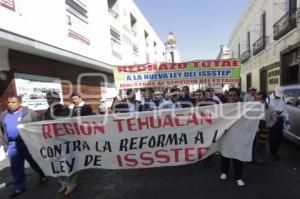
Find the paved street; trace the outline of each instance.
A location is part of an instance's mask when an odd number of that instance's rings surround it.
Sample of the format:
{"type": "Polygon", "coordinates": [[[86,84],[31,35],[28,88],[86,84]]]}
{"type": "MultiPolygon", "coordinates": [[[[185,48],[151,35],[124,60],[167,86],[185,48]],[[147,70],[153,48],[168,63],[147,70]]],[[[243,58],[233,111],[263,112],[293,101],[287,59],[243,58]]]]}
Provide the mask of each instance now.
{"type": "MultiPolygon", "coordinates": [[[[205,161],[195,164],[186,166],[161,168],[141,170],[124,170],[120,171],[102,170],[92,170],[81,172],[79,181],[80,185],[78,190],[67,198],[95,199],[101,198],[106,199],[113,198],[136,199],[171,198],[175,199],[190,198],[214,199],[219,198],[268,199],[295,199],[300,198],[299,183],[300,185],[300,147],[286,141],[283,144],[281,153],[283,157],[281,161],[277,162],[271,162],[267,165],[245,164],[245,177],[246,187],[238,188],[231,175],[228,180],[224,182],[219,180],[219,157],[215,155],[214,159],[215,165],[210,169],[205,161]]],[[[58,186],[58,181],[52,177],[46,185],[37,186],[38,179],[37,175],[27,168],[28,178],[28,182],[27,191],[22,195],[16,198],[25,199],[35,199],[39,198],[48,199],[64,198],[63,195],[56,193],[58,186]]],[[[0,195],[1,199],[7,198],[10,192],[12,187],[9,169],[6,161],[1,161],[0,182],[1,186],[0,195]],[[7,186],[3,186],[3,182],[9,182],[7,186]]]]}

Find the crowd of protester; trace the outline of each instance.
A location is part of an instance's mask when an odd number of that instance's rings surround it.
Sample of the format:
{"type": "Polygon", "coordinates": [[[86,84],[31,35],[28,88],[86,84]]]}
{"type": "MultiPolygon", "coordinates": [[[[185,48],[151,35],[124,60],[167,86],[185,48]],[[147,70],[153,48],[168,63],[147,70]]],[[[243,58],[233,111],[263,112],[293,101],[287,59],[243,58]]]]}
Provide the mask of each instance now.
{"type": "MultiPolygon", "coordinates": [[[[259,163],[265,163],[270,159],[277,162],[280,158],[279,151],[282,137],[283,125],[288,124],[288,116],[283,97],[283,93],[279,90],[275,90],[269,97],[263,92],[257,92],[255,88],[250,88],[248,93],[244,96],[240,89],[232,88],[222,93],[216,93],[213,88],[199,89],[191,93],[188,86],[184,86],[182,89],[173,87],[168,91],[157,92],[152,88],[141,89],[141,99],[137,101],[135,91],[129,88],[126,92],[126,98],[122,99],[115,97],[113,101],[111,109],[112,113],[124,113],[142,111],[151,111],[161,109],[176,109],[200,106],[207,106],[228,103],[248,102],[255,101],[263,104],[265,108],[264,114],[261,116],[255,140],[253,146],[253,161],[259,163]]],[[[2,111],[0,119],[1,123],[0,134],[0,145],[4,145],[7,152],[11,167],[11,171],[14,181],[14,189],[11,197],[19,195],[26,190],[26,178],[24,170],[25,159],[40,176],[40,184],[48,182],[43,172],[30,154],[19,133],[18,124],[37,121],[37,115],[34,111],[22,106],[22,98],[16,95],[12,95],[8,97],[8,110],[2,111]]],[[[49,91],[46,96],[49,107],[42,115],[42,120],[51,120],[58,119],[52,116],[65,117],[75,117],[92,115],[93,113],[90,105],[86,104],[83,100],[81,94],[73,93],[71,97],[73,103],[69,107],[59,103],[61,100],[58,93],[53,91],[49,91]]],[[[238,186],[244,186],[243,173],[244,164],[241,160],[230,159],[221,155],[220,176],[220,180],[226,180],[228,175],[230,164],[232,161],[236,181],[238,186]]],[[[77,189],[78,174],[67,177],[59,177],[58,180],[60,185],[58,192],[68,195],[77,189]]],[[[108,112],[102,101],[99,107],[99,114],[107,114],[108,112]]]]}

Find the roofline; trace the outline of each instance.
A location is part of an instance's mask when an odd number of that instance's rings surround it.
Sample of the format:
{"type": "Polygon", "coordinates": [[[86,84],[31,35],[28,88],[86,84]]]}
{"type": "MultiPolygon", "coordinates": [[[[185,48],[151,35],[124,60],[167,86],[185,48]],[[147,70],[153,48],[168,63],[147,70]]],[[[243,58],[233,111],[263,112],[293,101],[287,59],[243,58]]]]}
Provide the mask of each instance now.
{"type": "Polygon", "coordinates": [[[54,46],[22,35],[5,30],[0,28],[0,40],[1,46],[6,47],[10,49],[16,50],[32,54],[44,57],[49,58],[68,63],[105,72],[109,73],[113,73],[113,69],[112,65],[84,56],[65,49],[54,46]]]}

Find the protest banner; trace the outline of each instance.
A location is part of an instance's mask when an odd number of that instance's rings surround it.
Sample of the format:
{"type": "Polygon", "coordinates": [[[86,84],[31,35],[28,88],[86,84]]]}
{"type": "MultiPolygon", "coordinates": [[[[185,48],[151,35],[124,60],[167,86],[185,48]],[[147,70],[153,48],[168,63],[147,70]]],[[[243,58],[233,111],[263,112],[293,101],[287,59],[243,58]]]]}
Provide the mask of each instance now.
{"type": "Polygon", "coordinates": [[[48,176],[68,176],[80,170],[93,168],[112,169],[133,169],[183,165],[197,162],[218,151],[227,157],[238,159],[242,161],[251,161],[252,145],[258,125],[258,119],[261,114],[262,106],[258,103],[236,103],[174,110],[168,110],[128,113],[103,116],[90,116],[78,118],[61,119],[53,121],[45,121],[19,125],[21,135],[33,157],[48,176]]]}
{"type": "Polygon", "coordinates": [[[123,66],[119,66],[114,68],[114,76],[116,87],[119,89],[138,88],[149,87],[171,87],[176,85],[201,84],[217,83],[218,84],[234,84],[239,83],[240,79],[240,66],[239,59],[231,59],[229,60],[207,60],[197,61],[182,63],[171,63],[149,64],[143,65],[123,66]]]}

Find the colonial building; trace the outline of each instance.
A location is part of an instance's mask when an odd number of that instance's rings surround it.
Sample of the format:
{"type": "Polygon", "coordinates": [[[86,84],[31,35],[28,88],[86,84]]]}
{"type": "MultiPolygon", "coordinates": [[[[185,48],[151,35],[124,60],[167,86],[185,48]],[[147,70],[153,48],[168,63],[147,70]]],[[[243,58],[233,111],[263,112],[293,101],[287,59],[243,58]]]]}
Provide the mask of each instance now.
{"type": "Polygon", "coordinates": [[[239,20],[230,37],[228,46],[232,51],[232,57],[241,57],[241,67],[242,89],[245,91],[251,87],[255,87],[260,90],[265,91],[272,91],[276,86],[288,84],[300,83],[300,73],[299,69],[300,63],[300,0],[250,0],[248,5],[239,20]]]}
{"type": "Polygon", "coordinates": [[[165,46],[136,5],[132,0],[103,0],[99,1],[79,0],[46,0],[42,1],[32,0],[0,0],[0,95],[3,108],[6,108],[6,96],[12,93],[22,94],[25,104],[36,110],[46,109],[45,93],[50,89],[54,89],[61,93],[67,103],[72,92],[77,91],[81,92],[86,101],[92,105],[95,112],[101,97],[101,90],[107,94],[101,98],[109,98],[115,93],[112,73],[113,65],[125,65],[140,64],[165,61],[165,46]]]}

